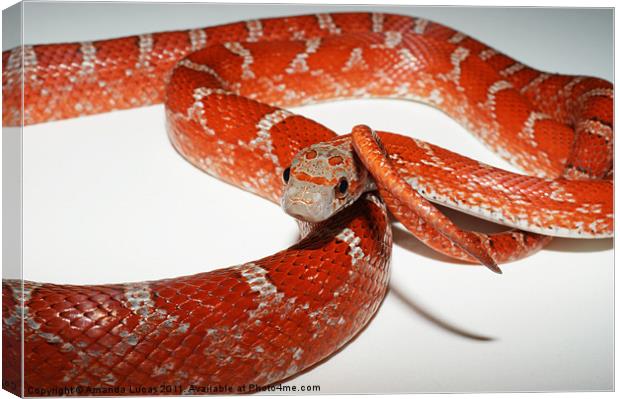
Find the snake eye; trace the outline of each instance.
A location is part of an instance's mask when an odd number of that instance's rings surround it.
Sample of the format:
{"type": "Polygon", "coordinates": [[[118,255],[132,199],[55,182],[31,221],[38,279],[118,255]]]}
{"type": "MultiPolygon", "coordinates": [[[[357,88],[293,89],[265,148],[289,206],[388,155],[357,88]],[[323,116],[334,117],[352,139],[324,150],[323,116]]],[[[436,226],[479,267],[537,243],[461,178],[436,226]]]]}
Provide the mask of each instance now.
{"type": "Polygon", "coordinates": [[[290,166],[283,171],[283,175],[282,176],[285,183],[289,183],[288,182],[290,178],[290,166]]]}
{"type": "Polygon", "coordinates": [[[338,192],[342,194],[344,194],[347,192],[348,188],[348,182],[345,177],[344,179],[341,179],[337,187],[338,192]]]}

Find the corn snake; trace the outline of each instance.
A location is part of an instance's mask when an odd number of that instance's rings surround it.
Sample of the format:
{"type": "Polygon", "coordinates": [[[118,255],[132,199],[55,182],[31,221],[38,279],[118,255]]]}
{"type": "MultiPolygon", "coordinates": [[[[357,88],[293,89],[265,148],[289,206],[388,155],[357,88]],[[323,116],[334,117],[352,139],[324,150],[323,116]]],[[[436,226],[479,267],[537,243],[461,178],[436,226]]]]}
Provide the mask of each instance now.
{"type": "MultiPolygon", "coordinates": [[[[239,52],[242,52],[241,49],[237,48],[236,50],[239,52]]],[[[143,40],[146,42],[148,42],[148,40],[143,40]]],[[[227,50],[231,51],[233,50],[229,49],[227,50]]],[[[256,272],[256,270],[253,271],[256,272]]],[[[294,355],[294,354],[295,353],[291,354],[294,355]]],[[[249,271],[248,273],[250,273],[249,271]]]]}

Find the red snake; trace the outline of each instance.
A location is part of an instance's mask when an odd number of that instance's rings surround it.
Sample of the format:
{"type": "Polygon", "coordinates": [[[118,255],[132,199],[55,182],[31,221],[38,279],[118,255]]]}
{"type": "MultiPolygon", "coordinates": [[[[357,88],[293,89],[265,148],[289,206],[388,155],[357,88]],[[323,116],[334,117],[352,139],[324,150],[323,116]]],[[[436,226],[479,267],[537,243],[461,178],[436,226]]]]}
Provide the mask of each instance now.
{"type": "MultiPolygon", "coordinates": [[[[283,197],[283,177],[329,188],[340,212],[316,224],[300,222],[303,238],[298,244],[265,259],[197,275],[149,282],[90,286],[73,286],[4,280],[3,285],[3,340],[5,380],[38,391],[63,386],[100,387],[84,394],[116,394],[111,387],[156,386],[264,385],[283,380],[329,356],[359,332],[376,311],[386,291],[392,240],[385,205],[419,239],[448,255],[470,261],[484,260],[489,266],[530,254],[550,240],[543,233],[563,236],[604,237],[612,235],[613,86],[597,78],[548,74],[529,68],[459,32],[424,19],[375,13],[371,14],[326,14],[257,20],[187,31],[157,33],[104,41],[24,47],[3,53],[3,125],[32,124],[164,102],[171,142],[186,159],[211,175],[277,203],[283,197]],[[419,100],[438,107],[467,127],[495,151],[538,178],[508,173],[413,139],[360,126],[349,136],[335,138],[335,133],[317,123],[279,108],[341,98],[384,97],[419,100]],[[489,236],[452,229],[418,193],[431,200],[522,229],[489,236]],[[365,184],[337,169],[350,161],[358,156],[375,180],[365,184]],[[24,321],[24,380],[12,365],[21,361],[20,326],[24,321]],[[319,142],[347,148],[342,154],[323,156],[319,142]],[[19,112],[21,67],[24,71],[24,113],[19,112]],[[329,172],[309,173],[319,161],[332,166],[329,172]],[[358,189],[369,184],[380,194],[358,189]],[[356,199],[343,200],[355,191],[356,199]],[[348,186],[341,190],[344,175],[348,186]]],[[[288,208],[289,213],[303,216],[303,210],[288,208]]]]}

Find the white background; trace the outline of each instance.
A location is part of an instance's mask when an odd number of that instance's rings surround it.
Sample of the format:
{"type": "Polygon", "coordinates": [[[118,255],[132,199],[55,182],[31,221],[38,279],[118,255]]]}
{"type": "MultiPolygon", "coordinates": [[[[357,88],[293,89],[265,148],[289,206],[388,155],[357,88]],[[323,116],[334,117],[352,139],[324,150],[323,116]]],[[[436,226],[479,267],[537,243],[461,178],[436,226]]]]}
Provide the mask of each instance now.
{"type": "MultiPolygon", "coordinates": [[[[432,252],[396,226],[390,290],[375,319],[351,344],[322,364],[288,382],[292,384],[321,384],[321,393],[380,392],[460,392],[556,390],[609,390],[613,385],[613,254],[611,240],[582,241],[558,238],[548,248],[527,259],[504,266],[502,277],[479,267],[462,266],[432,252]],[[467,335],[492,338],[485,341],[467,335]]],[[[24,130],[24,210],[23,225],[24,277],[30,280],[63,283],[103,283],[147,280],[191,274],[261,258],[294,243],[298,237],[295,222],[271,203],[215,180],[189,165],[172,149],[165,134],[162,106],[139,109],[29,127],[24,130]]],[[[459,29],[533,66],[550,71],[612,78],[612,13],[570,10],[455,8],[371,8],[426,17],[459,29]]],[[[87,40],[170,29],[192,28],[250,18],[332,10],[343,7],[168,5],[68,5],[26,4],[25,43],[87,40]]],[[[414,136],[498,166],[507,166],[441,112],[417,103],[367,99],[294,109],[343,134],[358,123],[414,136]]]]}

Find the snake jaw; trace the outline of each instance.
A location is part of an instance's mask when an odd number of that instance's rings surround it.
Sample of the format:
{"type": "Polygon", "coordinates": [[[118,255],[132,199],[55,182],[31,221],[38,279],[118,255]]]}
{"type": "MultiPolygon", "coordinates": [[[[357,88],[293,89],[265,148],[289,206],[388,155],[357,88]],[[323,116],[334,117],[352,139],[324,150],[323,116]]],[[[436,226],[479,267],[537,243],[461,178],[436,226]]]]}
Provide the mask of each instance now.
{"type": "Polygon", "coordinates": [[[298,219],[309,222],[320,222],[327,219],[336,212],[333,206],[336,200],[333,190],[327,187],[307,182],[302,182],[292,176],[281,200],[281,205],[285,213],[298,219]]]}

